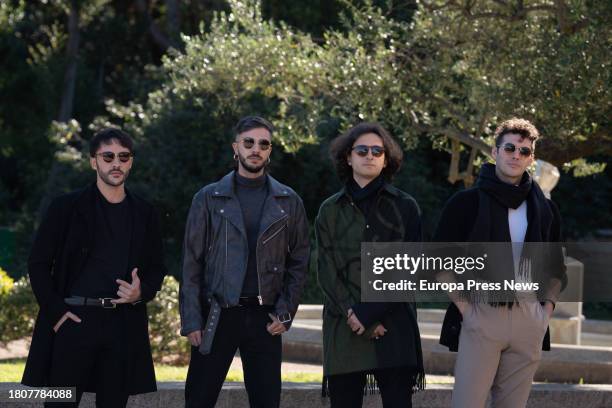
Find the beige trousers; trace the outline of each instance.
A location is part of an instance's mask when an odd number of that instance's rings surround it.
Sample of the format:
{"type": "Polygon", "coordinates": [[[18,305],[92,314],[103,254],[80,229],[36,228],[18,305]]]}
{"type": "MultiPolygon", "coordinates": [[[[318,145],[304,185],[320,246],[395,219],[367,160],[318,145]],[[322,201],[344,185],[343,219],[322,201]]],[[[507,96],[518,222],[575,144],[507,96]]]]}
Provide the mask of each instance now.
{"type": "Polygon", "coordinates": [[[490,391],[492,408],[524,408],[527,402],[534,376],[540,360],[542,343],[548,324],[548,315],[538,302],[524,301],[510,309],[506,307],[493,307],[487,304],[473,304],[468,306],[464,314],[455,369],[455,383],[452,398],[452,408],[484,408],[490,391]]]}

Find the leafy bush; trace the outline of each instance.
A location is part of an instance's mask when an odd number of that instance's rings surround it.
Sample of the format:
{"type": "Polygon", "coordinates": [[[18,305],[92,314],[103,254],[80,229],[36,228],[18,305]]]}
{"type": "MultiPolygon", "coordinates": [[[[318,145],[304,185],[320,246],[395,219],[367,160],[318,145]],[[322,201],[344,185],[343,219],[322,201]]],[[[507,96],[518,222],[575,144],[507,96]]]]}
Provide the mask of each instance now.
{"type": "Polygon", "coordinates": [[[188,341],[184,338],[180,336],[180,320],[178,304],[178,295],[179,285],[177,280],[171,276],[166,276],[161,289],[153,301],[148,304],[149,326],[149,332],[151,343],[152,353],[154,361],[179,365],[189,363],[190,347],[188,341]]]}
{"type": "Polygon", "coordinates": [[[29,279],[24,277],[15,282],[1,267],[0,270],[0,346],[8,342],[30,336],[33,330],[34,321],[38,308],[36,301],[31,290],[29,279]]]}

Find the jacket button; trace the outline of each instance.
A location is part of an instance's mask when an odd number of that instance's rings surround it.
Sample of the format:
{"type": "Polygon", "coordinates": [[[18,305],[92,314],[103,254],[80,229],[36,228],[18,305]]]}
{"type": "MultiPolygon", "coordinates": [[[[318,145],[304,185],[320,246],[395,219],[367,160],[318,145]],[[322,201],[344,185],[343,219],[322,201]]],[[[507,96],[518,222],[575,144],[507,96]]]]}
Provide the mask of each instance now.
{"type": "Polygon", "coordinates": [[[223,213],[224,213],[224,209],[222,209],[218,212],[223,213]]]}
{"type": "Polygon", "coordinates": [[[217,195],[220,193],[217,191],[215,191],[214,194],[217,195]]]}
{"type": "Polygon", "coordinates": [[[281,213],[284,213],[284,210],[281,209],[281,213]]]}
{"type": "Polygon", "coordinates": [[[367,226],[365,227],[369,229],[371,227],[369,225],[365,225],[367,226]]]}
{"type": "Polygon", "coordinates": [[[272,268],[275,270],[273,271],[277,271],[278,268],[276,267],[272,268]]]}

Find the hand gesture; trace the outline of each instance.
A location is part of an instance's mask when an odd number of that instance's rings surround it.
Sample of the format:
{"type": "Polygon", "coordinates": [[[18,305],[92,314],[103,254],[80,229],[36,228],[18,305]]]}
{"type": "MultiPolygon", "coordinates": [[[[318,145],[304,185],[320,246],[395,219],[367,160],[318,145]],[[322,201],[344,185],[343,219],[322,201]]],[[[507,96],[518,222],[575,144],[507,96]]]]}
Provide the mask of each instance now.
{"type": "Polygon", "coordinates": [[[120,285],[117,294],[120,298],[111,300],[111,303],[116,304],[120,304],[133,303],[141,299],[140,279],[137,274],[138,268],[134,268],[132,272],[132,283],[130,284],[127,282],[117,278],[116,282],[120,285]]]}
{"type": "Polygon", "coordinates": [[[387,330],[382,324],[378,324],[375,328],[370,337],[371,339],[375,339],[376,340],[385,335],[385,334],[387,330]]]}
{"type": "Polygon", "coordinates": [[[279,335],[285,332],[286,332],[286,328],[283,323],[280,322],[277,316],[271,313],[267,313],[272,320],[272,322],[267,324],[266,328],[269,333],[274,336],[279,335]]]}
{"type": "Polygon", "coordinates": [[[350,327],[352,331],[358,335],[360,335],[364,333],[365,332],[365,328],[351,309],[349,309],[348,314],[347,323],[350,327]]]}

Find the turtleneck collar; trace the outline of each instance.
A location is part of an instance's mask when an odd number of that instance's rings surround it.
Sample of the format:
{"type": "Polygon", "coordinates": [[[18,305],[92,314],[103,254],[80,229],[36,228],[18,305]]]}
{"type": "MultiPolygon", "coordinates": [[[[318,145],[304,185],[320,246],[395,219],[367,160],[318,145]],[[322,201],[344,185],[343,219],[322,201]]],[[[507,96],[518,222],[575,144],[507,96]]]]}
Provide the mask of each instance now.
{"type": "Polygon", "coordinates": [[[261,187],[265,184],[267,180],[267,176],[265,173],[260,176],[256,178],[249,178],[241,176],[238,172],[235,172],[235,180],[236,184],[242,187],[251,188],[256,188],[261,187]]]}

